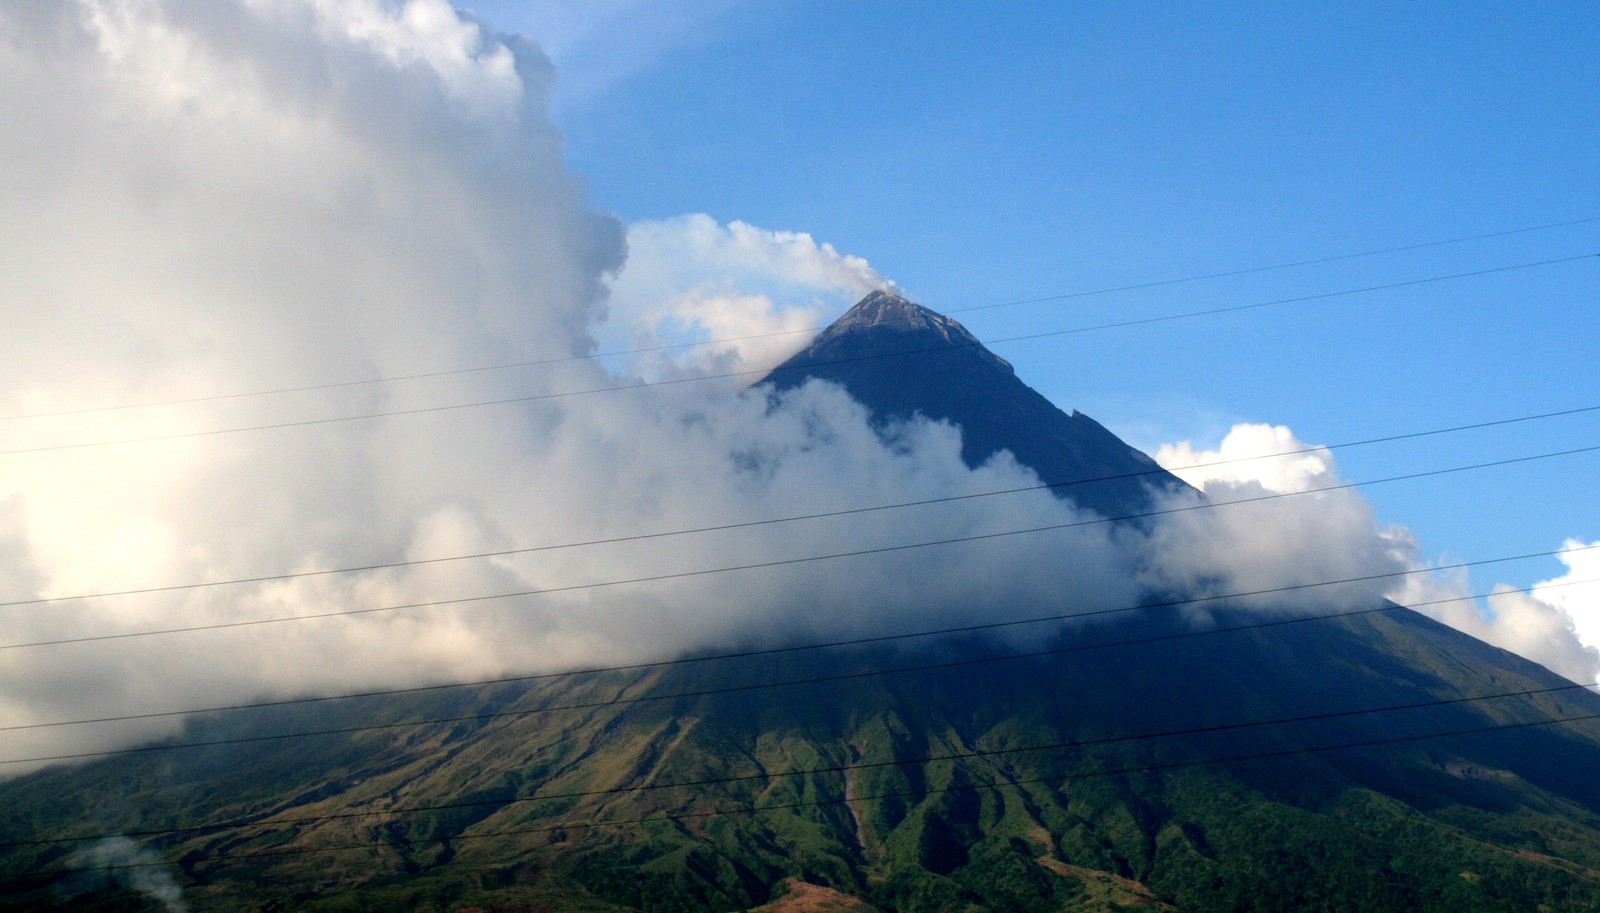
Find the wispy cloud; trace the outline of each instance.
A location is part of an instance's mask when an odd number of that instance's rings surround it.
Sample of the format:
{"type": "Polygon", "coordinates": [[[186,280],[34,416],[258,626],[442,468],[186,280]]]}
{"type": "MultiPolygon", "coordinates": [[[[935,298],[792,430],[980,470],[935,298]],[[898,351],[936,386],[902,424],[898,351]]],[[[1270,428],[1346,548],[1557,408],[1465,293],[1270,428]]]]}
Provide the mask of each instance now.
{"type": "Polygon", "coordinates": [[[91,880],[99,876],[108,881],[123,885],[159,904],[166,913],[187,913],[189,908],[180,886],[169,869],[156,854],[142,848],[128,838],[119,836],[97,841],[76,855],[73,863],[84,870],[78,877],[78,881],[91,880]]]}
{"type": "Polygon", "coordinates": [[[715,40],[717,20],[741,5],[743,0],[706,0],[690,4],[661,2],[657,0],[584,0],[580,2],[534,3],[516,1],[462,3],[464,7],[480,14],[489,26],[534,35],[564,73],[560,94],[562,107],[580,107],[603,95],[607,90],[658,63],[665,55],[715,40]]]}

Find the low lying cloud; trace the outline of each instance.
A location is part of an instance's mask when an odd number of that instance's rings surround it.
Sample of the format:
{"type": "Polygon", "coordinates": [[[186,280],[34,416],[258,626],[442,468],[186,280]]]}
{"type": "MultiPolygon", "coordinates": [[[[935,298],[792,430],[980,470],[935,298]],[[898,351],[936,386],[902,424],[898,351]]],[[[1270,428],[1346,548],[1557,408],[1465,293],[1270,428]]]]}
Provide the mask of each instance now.
{"type": "MultiPolygon", "coordinates": [[[[1487,642],[1527,657],[1580,684],[1600,683],[1600,636],[1584,622],[1592,622],[1600,605],[1595,584],[1594,551],[1563,552],[1560,556],[1570,569],[1567,575],[1534,584],[1527,592],[1500,585],[1485,600],[1474,599],[1466,575],[1459,570],[1414,575],[1390,596],[1402,604],[1415,605],[1421,612],[1487,642]]],[[[1567,541],[1565,549],[1581,548],[1581,542],[1567,541]]],[[[1419,561],[1414,566],[1425,569],[1429,564],[1419,561]]]]}
{"type": "Polygon", "coordinates": [[[167,913],[188,913],[189,908],[181,887],[172,873],[174,867],[163,864],[163,860],[154,853],[141,847],[126,837],[119,836],[98,841],[79,853],[72,863],[89,871],[76,877],[79,882],[101,879],[127,887],[156,903],[167,913]]]}
{"type": "MultiPolygon", "coordinates": [[[[154,0],[81,0],[0,7],[0,116],[21,128],[0,135],[0,301],[12,324],[0,338],[0,603],[0,727],[588,666],[747,644],[939,627],[971,618],[1041,614],[1068,598],[1098,604],[1134,601],[1131,566],[1103,526],[906,551],[909,530],[926,541],[1073,523],[1079,515],[1047,492],[684,535],[653,535],[1034,484],[1033,474],[1004,459],[974,471],[962,464],[956,429],[916,420],[881,436],[840,389],[810,384],[775,401],[725,380],[593,393],[653,373],[687,377],[776,359],[805,343],[805,334],[746,340],[611,368],[584,357],[618,331],[634,343],[775,332],[818,323],[885,281],[864,262],[802,235],[689,216],[623,228],[588,208],[544,108],[553,73],[531,42],[499,38],[435,0],[262,0],[193,4],[154,0]],[[349,616],[213,630],[238,621],[351,612],[349,616]],[[169,587],[285,574],[307,575],[223,586],[169,587]],[[351,574],[318,570],[422,562],[351,574]],[[534,548],[471,560],[435,559],[534,548]],[[874,556],[818,558],[887,547],[874,556]],[[94,642],[21,647],[91,636],[94,642]]],[[[8,731],[4,760],[103,749],[178,731],[178,718],[8,731]]]]}
{"type": "Polygon", "coordinates": [[[1343,580],[1395,573],[1406,569],[1408,539],[1402,529],[1379,524],[1369,503],[1357,492],[1343,487],[1332,452],[1307,446],[1283,426],[1244,424],[1234,427],[1215,450],[1202,450],[1187,442],[1163,445],[1152,457],[1199,490],[1216,509],[1181,510],[1200,502],[1198,498],[1180,497],[1166,507],[1180,510],[1162,517],[1150,538],[1150,563],[1142,579],[1159,591],[1203,595],[1261,593],[1230,602],[1280,611],[1328,611],[1375,603],[1394,585],[1391,580],[1379,579],[1305,589],[1289,589],[1309,582],[1343,580]]]}
{"type": "MultiPolygon", "coordinates": [[[[1324,490],[1344,484],[1331,451],[1302,442],[1285,426],[1236,424],[1215,450],[1202,450],[1187,442],[1161,446],[1153,457],[1216,503],[1267,497],[1264,501],[1228,508],[1176,514],[1162,523],[1153,539],[1156,562],[1145,578],[1177,590],[1213,588],[1218,592],[1238,592],[1310,582],[1429,569],[1414,533],[1400,525],[1379,525],[1367,501],[1353,489],[1324,490]],[[1305,493],[1292,498],[1269,498],[1277,493],[1305,493]]],[[[1570,573],[1535,585],[1528,594],[1503,585],[1485,600],[1475,600],[1464,572],[1416,573],[1348,585],[1251,598],[1256,604],[1281,608],[1310,607],[1326,610],[1370,604],[1377,598],[1389,598],[1494,645],[1531,659],[1578,683],[1600,681],[1600,587],[1593,583],[1573,584],[1600,576],[1600,563],[1590,550],[1562,554],[1570,573]]],[[[1569,540],[1569,550],[1582,544],[1569,540]]]]}

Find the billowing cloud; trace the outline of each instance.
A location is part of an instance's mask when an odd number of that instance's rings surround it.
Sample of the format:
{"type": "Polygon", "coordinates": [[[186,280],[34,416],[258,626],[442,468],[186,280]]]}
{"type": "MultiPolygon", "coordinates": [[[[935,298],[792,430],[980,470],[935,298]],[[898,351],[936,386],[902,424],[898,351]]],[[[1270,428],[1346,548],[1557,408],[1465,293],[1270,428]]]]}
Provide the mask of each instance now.
{"type": "Polygon", "coordinates": [[[1465,573],[1437,572],[1413,577],[1390,595],[1399,603],[1415,606],[1422,613],[1480,639],[1526,657],[1575,682],[1587,684],[1600,681],[1600,650],[1580,637],[1572,615],[1562,606],[1539,596],[1503,585],[1496,586],[1486,599],[1474,599],[1465,573]]]}
{"type": "MultiPolygon", "coordinates": [[[[1153,456],[1162,465],[1199,489],[1217,509],[1183,510],[1163,516],[1154,528],[1145,580],[1157,590],[1205,595],[1270,591],[1234,603],[1281,610],[1330,610],[1371,604],[1393,585],[1382,578],[1343,585],[1281,592],[1308,582],[1345,580],[1399,572],[1406,567],[1404,530],[1379,524],[1369,503],[1355,491],[1343,487],[1332,452],[1300,442],[1287,427],[1256,424],[1235,425],[1216,450],[1202,450],[1187,442],[1161,446],[1153,456]]],[[[1199,500],[1185,495],[1167,506],[1174,508],[1188,507],[1199,500]]]]}
{"type": "MultiPolygon", "coordinates": [[[[516,465],[518,442],[549,424],[551,411],[505,409],[412,422],[372,420],[218,436],[212,430],[533,394],[565,380],[503,372],[146,408],[96,409],[570,356],[593,348],[589,329],[603,311],[603,279],[624,257],[621,226],[584,208],[582,183],[566,172],[543,105],[553,73],[532,45],[494,41],[439,1],[186,3],[85,1],[0,8],[0,114],[13,128],[0,133],[0,297],[9,325],[0,342],[4,474],[0,474],[0,576],[9,602],[398,559],[448,505],[482,499],[470,475],[516,465]],[[83,447],[97,441],[152,437],[160,442],[83,447]]],[[[202,639],[73,650],[9,650],[0,655],[6,722],[182,703],[200,694],[241,696],[307,688],[292,640],[261,636],[212,657],[202,639]]],[[[21,643],[87,632],[117,633],[341,606],[348,593],[293,594],[284,586],[190,592],[181,596],[67,601],[0,608],[0,642],[21,643]]],[[[322,662],[360,644],[326,633],[322,662]]],[[[406,650],[444,656],[452,640],[443,635],[406,650]]]]}
{"type": "Polygon", "coordinates": [[[1566,574],[1534,585],[1532,596],[1548,604],[1559,608],[1571,617],[1574,629],[1582,642],[1592,648],[1600,648],[1600,541],[1586,543],[1579,540],[1568,539],[1563,545],[1563,550],[1558,556],[1568,569],[1566,574]]]}
{"type": "Polygon", "coordinates": [[[812,333],[872,290],[893,286],[860,257],[843,254],[805,233],[767,230],[736,221],[723,226],[706,214],[691,214],[664,220],[646,220],[632,224],[628,231],[629,260],[612,285],[609,339],[614,349],[657,349],[691,342],[699,345],[641,353],[626,366],[647,376],[709,368],[728,373],[769,368],[805,346],[812,333]]]}
{"type": "MultiPolygon", "coordinates": [[[[544,108],[553,73],[532,43],[497,39],[435,0],[247,0],[201,4],[145,0],[84,0],[0,7],[0,115],[17,128],[0,133],[0,296],[11,326],[0,338],[0,586],[0,646],[107,636],[117,639],[0,650],[0,726],[623,662],[754,642],[936,627],[971,615],[1037,614],[1066,595],[1097,603],[1133,601],[1124,554],[1098,525],[977,545],[813,561],[843,551],[1073,522],[1075,511],[1046,492],[691,535],[641,536],[1036,483],[1032,474],[1003,459],[973,472],[961,462],[956,430],[920,420],[891,430],[888,443],[838,388],[811,384],[774,403],[724,382],[581,394],[623,383],[585,356],[614,324],[645,335],[758,333],[816,322],[883,281],[866,264],[807,237],[694,217],[636,226],[607,321],[607,290],[626,249],[620,225],[588,209],[544,108]],[[455,561],[438,558],[621,538],[631,541],[455,561]],[[214,630],[216,624],[354,611],[352,616],[214,630]],[[287,574],[296,576],[223,586],[167,587],[287,574]],[[315,571],[423,561],[353,574],[315,571]]],[[[7,732],[7,758],[101,749],[175,731],[179,718],[7,732]]],[[[749,363],[804,343],[802,334],[771,350],[755,340],[678,361],[678,374],[749,363]]]]}
{"type": "Polygon", "coordinates": [[[1157,462],[1194,487],[1205,491],[1210,487],[1255,485],[1268,492],[1299,492],[1339,484],[1334,457],[1329,449],[1310,446],[1298,440],[1288,427],[1263,424],[1237,424],[1226,434],[1216,450],[1200,450],[1187,441],[1161,445],[1153,455],[1157,462]]]}
{"type": "MultiPolygon", "coordinates": [[[[1527,657],[1576,682],[1587,684],[1600,681],[1600,643],[1591,627],[1597,605],[1595,551],[1569,539],[1560,556],[1570,571],[1564,576],[1536,583],[1525,592],[1502,584],[1483,600],[1474,600],[1465,574],[1459,571],[1416,575],[1392,595],[1397,600],[1482,640],[1527,657]]],[[[1417,567],[1428,566],[1419,560],[1417,567]]]]}
{"type": "MultiPolygon", "coordinates": [[[[1154,538],[1155,553],[1146,579],[1176,589],[1210,586],[1223,593],[1290,586],[1309,581],[1396,574],[1430,568],[1415,534],[1401,525],[1378,525],[1369,504],[1356,490],[1344,488],[1332,451],[1302,442],[1285,426],[1236,424],[1215,450],[1203,450],[1187,442],[1161,446],[1154,456],[1161,464],[1201,490],[1214,502],[1263,499],[1234,507],[1176,514],[1162,521],[1154,538]],[[1272,498],[1280,493],[1302,493],[1293,498],[1272,498]]],[[[1528,594],[1501,585],[1484,601],[1475,600],[1464,572],[1413,573],[1358,584],[1259,597],[1255,604],[1282,607],[1309,606],[1326,611],[1372,604],[1375,598],[1390,598],[1485,641],[1531,659],[1572,680],[1586,684],[1600,679],[1600,646],[1578,619],[1597,619],[1596,584],[1573,584],[1600,575],[1592,551],[1563,553],[1569,574],[1535,585],[1528,594]]]]}

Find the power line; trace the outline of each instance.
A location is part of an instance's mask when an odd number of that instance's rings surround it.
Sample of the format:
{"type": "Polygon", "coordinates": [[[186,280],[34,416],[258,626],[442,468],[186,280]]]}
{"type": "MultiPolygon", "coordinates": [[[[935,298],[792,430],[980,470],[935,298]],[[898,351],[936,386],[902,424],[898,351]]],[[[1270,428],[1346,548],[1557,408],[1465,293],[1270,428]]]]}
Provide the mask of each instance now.
{"type": "MultiPolygon", "coordinates": [[[[1094,777],[1114,776],[1404,743],[1600,719],[1600,713],[1508,723],[1438,732],[1276,750],[1194,760],[1162,762],[1123,768],[1073,772],[986,784],[964,784],[867,796],[839,797],[760,806],[652,815],[626,820],[565,822],[531,828],[437,837],[215,855],[212,859],[243,859],[469,839],[482,839],[528,834],[768,812],[898,798],[923,797],[961,791],[1028,785],[1094,777]]],[[[294,825],[350,817],[409,814],[473,806],[495,805],[727,783],[784,776],[800,776],[949,760],[963,760],[1035,751],[1058,750],[1235,730],[1243,728],[1309,722],[1373,713],[1416,709],[1595,687],[1591,685],[1569,685],[1469,698],[1456,698],[1384,708],[1372,708],[1261,721],[1033,746],[954,753],[948,756],[833,766],[811,770],[772,773],[662,784],[652,784],[504,800],[296,818],[50,838],[0,843],[0,847],[23,847],[123,837],[150,837],[280,825],[294,825]]],[[[162,862],[19,873],[0,876],[11,879],[115,868],[131,868],[167,864],[162,862]]]]}
{"type": "MultiPolygon", "coordinates": [[[[1391,602],[1377,607],[1269,620],[1239,625],[1029,651],[876,670],[631,697],[623,697],[519,710],[505,710],[459,716],[287,733],[140,746],[129,748],[0,760],[0,765],[53,762],[121,754],[132,754],[401,729],[533,715],[837,682],[889,675],[946,670],[1000,662],[1173,641],[1213,635],[1385,613],[1403,609],[1473,600],[1508,591],[1503,590],[1416,602],[1404,607],[1391,602]]],[[[570,671],[501,678],[486,681],[394,689],[328,697],[277,700],[192,710],[152,712],[86,720],[49,722],[0,727],[1,732],[275,707],[519,682],[546,681],[605,673],[641,670],[937,636],[975,633],[1017,626],[1093,618],[1159,608],[1169,608],[1491,564],[1530,557],[1518,556],[1447,566],[1204,597],[1145,603],[1124,607],[829,642],[570,671]]],[[[1595,580],[1579,580],[1547,585],[1549,589],[1586,584],[1595,580]]],[[[1531,587],[1508,592],[1533,592],[1531,587]]]]}
{"type": "Polygon", "coordinates": [[[93,635],[0,645],[0,649],[23,649],[145,637],[363,615],[600,589],[611,587],[676,580],[743,571],[768,569],[990,540],[1211,509],[1222,506],[1257,503],[1373,485],[1424,478],[1600,451],[1600,444],[1584,447],[1406,474],[1290,492],[1277,492],[1220,502],[1202,502],[1108,518],[1101,517],[1040,526],[783,559],[562,586],[357,609],[349,609],[110,634],[93,635]]]}
{"type": "MultiPolygon", "coordinates": [[[[511,676],[475,681],[379,690],[340,695],[288,699],[84,719],[0,726],[0,732],[137,720],[347,700],[451,689],[640,670],[706,662],[739,659],[952,634],[968,634],[1026,625],[1078,619],[1114,613],[1268,595],[1393,577],[1454,570],[1566,554],[1564,549],[1402,571],[1374,577],[1350,578],[1201,597],[1140,603],[1133,606],[1082,613],[1065,613],[1019,619],[771,648],[720,653],[672,659],[526,675],[511,676]]],[[[1581,547],[1573,551],[1600,548],[1599,544],[1581,547]]],[[[24,761],[53,760],[57,758],[37,758],[24,761]]]]}
{"type": "Polygon", "coordinates": [[[1541,230],[1600,222],[1600,217],[1596,217],[1532,227],[1429,242],[1425,242],[1357,253],[1328,256],[1267,266],[1246,268],[1076,292],[954,309],[948,313],[978,311],[1140,290],[1309,266],[1380,255],[1410,251],[1473,241],[1484,240],[1541,230]]]}
{"type": "MultiPolygon", "coordinates": [[[[632,542],[707,533],[940,504],[1044,490],[1058,490],[1076,486],[1170,474],[1253,461],[1358,447],[1598,412],[1600,405],[1592,405],[1426,430],[1393,434],[1326,445],[1313,445],[1286,451],[1209,461],[1168,468],[1161,467],[1081,479],[827,511],[565,543],[518,547],[482,552],[227,579],[6,601],[0,601],[0,608],[190,590],[400,568],[632,542]]],[[[32,645],[0,645],[0,650],[32,645]]]]}
{"type": "Polygon", "coordinates": [[[302,419],[233,427],[0,450],[0,456],[21,455],[200,438],[229,434],[278,430],[395,417],[442,413],[474,408],[537,402],[580,396],[711,381],[764,376],[780,368],[795,371],[824,366],[924,354],[1182,320],[1327,299],[1586,260],[1600,256],[1593,253],[1330,292],[1079,327],[919,349],[819,361],[802,364],[631,383],[423,407],[396,409],[314,419],[302,419]]]}
{"type": "MultiPolygon", "coordinates": [[[[45,412],[0,415],[0,422],[192,404],[374,385],[404,381],[483,373],[572,362],[597,361],[608,358],[820,332],[823,326],[604,352],[366,379],[300,385],[258,390],[45,412]]],[[[1473,235],[1296,261],[1058,294],[943,310],[945,314],[967,313],[1029,304],[1089,297],[1268,272],[1430,248],[1600,222],[1599,216],[1473,235]]]]}

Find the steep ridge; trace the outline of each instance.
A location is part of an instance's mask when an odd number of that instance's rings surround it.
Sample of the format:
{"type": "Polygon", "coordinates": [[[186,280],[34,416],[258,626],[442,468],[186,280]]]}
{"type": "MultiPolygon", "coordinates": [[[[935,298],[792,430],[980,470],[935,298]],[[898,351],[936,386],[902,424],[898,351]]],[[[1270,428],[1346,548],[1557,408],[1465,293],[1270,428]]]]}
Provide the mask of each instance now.
{"type": "Polygon", "coordinates": [[[869,409],[879,423],[906,419],[916,414],[958,425],[963,431],[963,460],[973,467],[1005,449],[1047,483],[1063,483],[1058,493],[1109,517],[1139,514],[1150,506],[1149,489],[1178,490],[1187,486],[1083,413],[1063,411],[1017,378],[1011,365],[988,350],[959,323],[884,290],[866,296],[804,349],[774,369],[763,381],[781,393],[814,378],[840,384],[869,409]]]}

